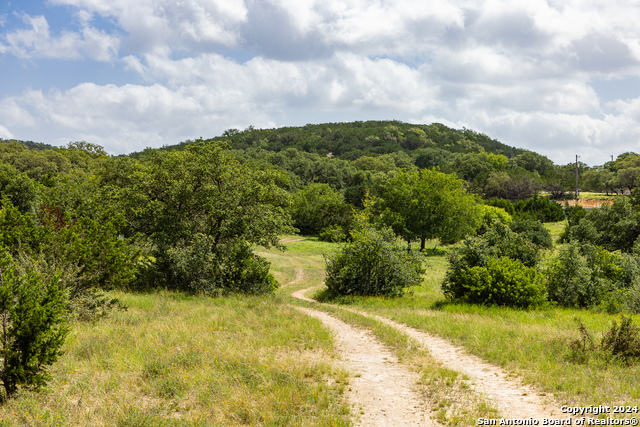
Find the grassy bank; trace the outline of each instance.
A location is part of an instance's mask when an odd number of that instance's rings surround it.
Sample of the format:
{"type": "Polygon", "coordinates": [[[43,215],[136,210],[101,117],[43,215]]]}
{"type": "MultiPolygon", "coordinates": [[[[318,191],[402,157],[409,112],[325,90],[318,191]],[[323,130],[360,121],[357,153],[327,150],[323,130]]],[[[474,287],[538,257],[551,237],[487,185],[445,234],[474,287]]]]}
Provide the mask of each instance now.
{"type": "Polygon", "coordinates": [[[124,426],[297,425],[348,426],[348,408],[342,404],[342,390],[346,381],[346,373],[332,366],[332,339],[319,322],[299,313],[275,297],[235,297],[214,299],[163,292],[145,295],[116,294],[129,308],[95,324],[76,323],[65,345],[66,354],[54,366],[50,386],[40,392],[24,391],[0,407],[0,426],[124,426]]]}

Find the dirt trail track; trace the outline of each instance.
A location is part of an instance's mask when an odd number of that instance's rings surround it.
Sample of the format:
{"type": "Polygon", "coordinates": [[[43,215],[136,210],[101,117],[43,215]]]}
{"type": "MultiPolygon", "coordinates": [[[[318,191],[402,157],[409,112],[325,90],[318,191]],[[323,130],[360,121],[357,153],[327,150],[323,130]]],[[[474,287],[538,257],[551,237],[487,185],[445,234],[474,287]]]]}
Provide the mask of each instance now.
{"type": "Polygon", "coordinates": [[[372,334],[355,328],[323,312],[303,307],[295,307],[309,315],[317,318],[333,332],[339,353],[342,357],[345,367],[352,375],[349,380],[347,396],[355,414],[361,413],[357,425],[366,426],[437,426],[440,425],[430,419],[424,403],[414,389],[419,376],[400,364],[392,353],[380,344],[372,334]]]}
{"type": "MultiPolygon", "coordinates": [[[[395,328],[410,336],[420,343],[429,351],[431,355],[445,367],[466,374],[471,380],[473,389],[487,397],[495,406],[504,418],[550,418],[559,416],[558,405],[543,399],[537,391],[515,379],[508,378],[507,373],[500,368],[485,362],[476,356],[468,354],[464,349],[455,346],[445,339],[439,338],[383,317],[344,307],[339,308],[375,319],[380,322],[395,328]]],[[[296,291],[291,296],[310,302],[318,302],[305,296],[311,288],[296,291]]],[[[305,273],[297,270],[296,282],[301,282],[305,273]]],[[[332,329],[340,343],[340,329],[332,329]]],[[[370,423],[365,425],[385,425],[387,424],[370,423]]],[[[321,313],[312,309],[309,313],[321,313]]],[[[349,355],[350,348],[344,348],[349,355]]],[[[387,382],[387,387],[395,382],[387,382]]],[[[329,315],[322,313],[330,319],[329,315]]],[[[393,407],[398,408],[399,404],[393,407]]]]}

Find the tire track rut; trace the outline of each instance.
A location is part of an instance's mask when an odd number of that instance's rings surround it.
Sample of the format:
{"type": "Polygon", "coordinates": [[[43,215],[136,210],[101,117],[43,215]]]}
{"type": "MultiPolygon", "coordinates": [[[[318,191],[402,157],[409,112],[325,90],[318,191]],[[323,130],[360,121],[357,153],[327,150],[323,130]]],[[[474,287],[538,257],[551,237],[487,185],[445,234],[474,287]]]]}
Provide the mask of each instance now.
{"type": "MultiPolygon", "coordinates": [[[[472,387],[475,391],[484,395],[498,410],[503,418],[554,418],[559,416],[559,405],[548,398],[543,398],[535,388],[524,384],[518,379],[509,378],[508,374],[502,369],[468,353],[465,349],[456,346],[447,340],[410,327],[379,315],[375,315],[347,307],[338,308],[374,319],[403,332],[423,345],[435,359],[445,367],[467,375],[472,380],[472,387]]],[[[306,301],[320,304],[319,302],[304,295],[313,288],[306,288],[291,293],[293,297],[306,301]]]]}

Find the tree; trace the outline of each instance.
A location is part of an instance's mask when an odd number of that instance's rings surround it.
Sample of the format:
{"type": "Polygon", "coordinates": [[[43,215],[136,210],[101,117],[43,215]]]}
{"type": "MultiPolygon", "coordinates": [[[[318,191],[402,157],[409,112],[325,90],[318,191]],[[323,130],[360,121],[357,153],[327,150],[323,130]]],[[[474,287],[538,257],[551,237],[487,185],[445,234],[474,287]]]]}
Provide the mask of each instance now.
{"type": "Polygon", "coordinates": [[[0,382],[4,389],[4,394],[0,394],[0,401],[4,400],[16,392],[20,385],[37,388],[45,384],[49,377],[45,368],[56,361],[68,330],[65,325],[66,317],[66,298],[55,276],[47,284],[32,268],[20,275],[8,253],[3,250],[0,261],[0,357],[2,361],[0,368],[0,382]]]}
{"type": "Polygon", "coordinates": [[[327,228],[333,226],[337,226],[347,230],[351,214],[351,208],[344,201],[344,197],[339,193],[335,191],[327,184],[310,184],[302,189],[293,196],[294,200],[291,209],[291,214],[294,222],[294,226],[299,229],[302,234],[310,234],[317,235],[327,228]]]}
{"type": "Polygon", "coordinates": [[[464,182],[455,176],[432,170],[420,170],[418,171],[402,171],[386,182],[383,195],[379,201],[378,208],[382,215],[382,220],[409,243],[415,240],[419,240],[423,251],[427,239],[439,238],[443,242],[455,242],[474,232],[480,226],[482,214],[475,196],[467,193],[464,182]]]}
{"type": "Polygon", "coordinates": [[[248,245],[278,246],[279,235],[293,231],[290,218],[286,210],[291,201],[288,192],[276,185],[278,176],[275,172],[249,169],[225,152],[223,144],[198,141],[189,145],[185,151],[162,152],[158,150],[150,151],[145,162],[135,166],[130,181],[131,185],[122,191],[121,200],[125,207],[132,230],[142,232],[153,242],[153,262],[148,262],[143,279],[146,284],[215,294],[241,290],[234,285],[246,279],[246,268],[258,273],[250,275],[251,282],[244,283],[248,292],[272,292],[274,281],[262,263],[255,264],[257,258],[252,253],[248,245]],[[199,276],[187,274],[192,266],[203,273],[199,276]],[[223,265],[225,274],[219,274],[223,265]]]}

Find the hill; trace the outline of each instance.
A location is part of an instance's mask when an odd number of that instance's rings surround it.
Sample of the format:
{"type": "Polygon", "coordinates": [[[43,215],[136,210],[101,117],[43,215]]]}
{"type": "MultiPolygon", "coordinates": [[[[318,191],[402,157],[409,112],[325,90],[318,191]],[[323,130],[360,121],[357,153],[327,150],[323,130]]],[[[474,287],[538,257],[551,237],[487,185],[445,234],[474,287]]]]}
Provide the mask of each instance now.
{"type": "Polygon", "coordinates": [[[410,124],[397,121],[358,121],[346,123],[309,124],[301,127],[285,127],[274,129],[257,129],[250,127],[242,131],[231,129],[224,132],[222,136],[213,139],[225,139],[231,142],[232,148],[239,149],[257,147],[271,151],[280,151],[287,148],[295,148],[301,151],[329,155],[348,160],[354,160],[364,155],[386,154],[402,151],[413,151],[421,149],[437,149],[454,153],[475,153],[484,151],[505,156],[511,158],[527,151],[500,143],[486,135],[467,129],[457,130],[438,123],[427,125],[410,124]]]}

